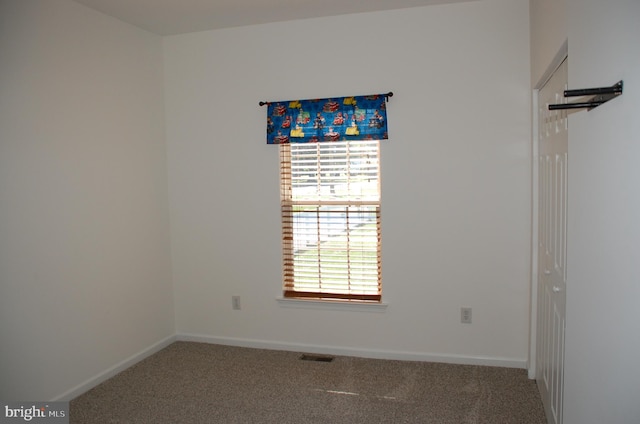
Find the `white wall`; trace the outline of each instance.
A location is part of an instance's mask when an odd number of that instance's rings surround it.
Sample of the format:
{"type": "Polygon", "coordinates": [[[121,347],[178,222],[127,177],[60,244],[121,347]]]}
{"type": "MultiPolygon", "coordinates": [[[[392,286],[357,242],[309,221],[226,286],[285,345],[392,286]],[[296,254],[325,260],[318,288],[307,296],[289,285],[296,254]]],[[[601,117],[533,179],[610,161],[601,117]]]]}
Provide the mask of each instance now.
{"type": "Polygon", "coordinates": [[[565,424],[630,424],[639,422],[638,382],[640,378],[640,335],[637,310],[640,303],[640,124],[638,116],[640,109],[640,3],[636,0],[568,0],[569,84],[572,88],[608,86],[624,79],[624,92],[622,96],[589,112],[584,111],[571,115],[569,123],[569,148],[568,263],[565,386],[565,424]]]}
{"type": "MultiPolygon", "coordinates": [[[[638,184],[640,180],[640,121],[636,118],[640,106],[640,51],[637,41],[640,37],[640,30],[637,24],[640,14],[640,3],[634,0],[615,0],[608,2],[592,0],[568,0],[566,5],[557,4],[550,9],[549,0],[532,0],[532,73],[542,73],[547,65],[535,51],[545,52],[549,62],[562,42],[564,33],[568,38],[569,88],[586,88],[612,85],[619,80],[624,80],[624,92],[622,96],[594,110],[574,112],[569,118],[569,173],[567,303],[564,409],[564,424],[636,424],[640,415],[640,405],[637,399],[637,383],[640,379],[640,368],[637,363],[640,353],[640,340],[636,310],[640,296],[640,267],[638,260],[640,233],[640,191],[638,184]],[[558,14],[565,14],[564,19],[558,21],[558,14]]],[[[533,84],[540,80],[533,76],[533,84]]]]}
{"type": "Polygon", "coordinates": [[[60,397],[119,363],[174,334],[169,242],[168,205],[164,135],[162,55],[161,38],[65,0],[0,0],[0,399],[45,400],[60,397]]]}
{"type": "Polygon", "coordinates": [[[177,334],[218,342],[359,353],[380,356],[479,362],[525,367],[527,359],[529,304],[530,205],[530,118],[529,5],[527,0],[490,0],[475,2],[272,24],[172,36],[164,38],[168,163],[177,334]],[[265,145],[265,109],[258,107],[258,101],[376,93],[394,91],[388,107],[390,138],[382,147],[383,280],[386,311],[286,307],[275,301],[281,295],[281,265],[277,147],[265,145]],[[473,325],[460,325],[460,306],[473,307],[473,325]],[[231,310],[231,295],[242,296],[242,311],[231,310]]]}
{"type": "Polygon", "coordinates": [[[567,0],[530,0],[531,58],[531,67],[532,87],[536,87],[548,70],[556,55],[560,50],[567,38],[567,0]]]}

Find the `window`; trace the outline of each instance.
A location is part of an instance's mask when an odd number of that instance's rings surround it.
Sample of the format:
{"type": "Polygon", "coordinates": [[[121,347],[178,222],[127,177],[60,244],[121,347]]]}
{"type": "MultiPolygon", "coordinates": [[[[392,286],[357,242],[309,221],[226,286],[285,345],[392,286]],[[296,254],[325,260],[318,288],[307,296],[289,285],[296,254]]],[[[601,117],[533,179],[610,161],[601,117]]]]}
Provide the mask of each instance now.
{"type": "Polygon", "coordinates": [[[381,301],[381,257],[379,140],[350,140],[333,142],[280,144],[280,166],[283,256],[284,296],[288,298],[337,299],[376,302],[381,301]]]}
{"type": "Polygon", "coordinates": [[[386,102],[394,93],[259,103],[268,106],[266,133],[267,144],[280,145],[281,196],[284,298],[334,299],[338,300],[381,303],[380,163],[380,140],[388,140],[386,102]]]}

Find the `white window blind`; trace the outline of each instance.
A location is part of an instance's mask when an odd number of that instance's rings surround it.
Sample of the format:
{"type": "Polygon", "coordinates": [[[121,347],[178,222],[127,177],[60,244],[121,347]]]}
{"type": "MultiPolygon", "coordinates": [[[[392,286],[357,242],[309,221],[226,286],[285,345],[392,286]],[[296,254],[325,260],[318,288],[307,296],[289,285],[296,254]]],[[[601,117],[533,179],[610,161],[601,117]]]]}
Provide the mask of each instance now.
{"type": "Polygon", "coordinates": [[[337,142],[280,144],[284,293],[285,297],[371,301],[381,301],[380,173],[379,158],[379,141],[362,140],[337,142]]]}

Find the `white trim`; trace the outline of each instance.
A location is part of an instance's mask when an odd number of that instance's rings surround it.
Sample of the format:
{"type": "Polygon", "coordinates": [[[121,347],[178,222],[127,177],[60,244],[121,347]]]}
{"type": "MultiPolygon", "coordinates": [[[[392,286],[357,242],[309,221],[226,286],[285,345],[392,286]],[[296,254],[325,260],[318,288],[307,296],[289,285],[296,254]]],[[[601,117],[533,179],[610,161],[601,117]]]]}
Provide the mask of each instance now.
{"type": "Polygon", "coordinates": [[[394,360],[447,363],[466,365],[475,365],[527,369],[527,360],[523,359],[447,354],[440,354],[372,349],[351,348],[286,342],[279,342],[251,339],[246,339],[227,337],[217,337],[204,335],[183,333],[177,335],[177,341],[197,342],[241,347],[323,354],[360,357],[364,358],[394,360]]]}
{"type": "Polygon", "coordinates": [[[539,142],[538,138],[539,134],[539,108],[538,97],[539,89],[534,89],[532,93],[532,107],[533,111],[532,122],[532,170],[531,174],[532,178],[531,186],[532,190],[531,209],[531,238],[530,307],[529,361],[528,362],[528,376],[531,380],[536,378],[537,356],[537,320],[538,296],[537,292],[538,284],[538,241],[539,189],[539,180],[538,148],[539,142]]]}
{"type": "Polygon", "coordinates": [[[55,397],[50,400],[51,402],[60,401],[68,401],[84,393],[100,384],[155,353],[163,349],[176,341],[176,334],[163,339],[107,369],[101,372],[82,383],[55,397]]]}
{"type": "Polygon", "coordinates": [[[285,298],[281,297],[276,299],[280,306],[290,308],[311,309],[334,310],[339,310],[344,311],[349,310],[353,311],[384,312],[387,308],[389,303],[348,301],[330,300],[300,299],[285,298]]]}

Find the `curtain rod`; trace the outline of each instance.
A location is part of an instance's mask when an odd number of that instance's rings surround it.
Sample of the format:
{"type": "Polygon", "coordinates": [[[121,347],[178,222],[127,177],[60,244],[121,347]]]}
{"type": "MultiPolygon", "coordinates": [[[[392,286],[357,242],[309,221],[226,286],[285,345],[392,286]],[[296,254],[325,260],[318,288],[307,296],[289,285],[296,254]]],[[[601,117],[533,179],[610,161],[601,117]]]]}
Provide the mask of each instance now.
{"type": "MultiPolygon", "coordinates": [[[[385,96],[385,97],[388,102],[388,98],[393,96],[393,92],[389,92],[383,95],[385,96]]],[[[271,104],[273,102],[268,102],[260,101],[259,104],[259,106],[262,106],[271,104]]]]}

